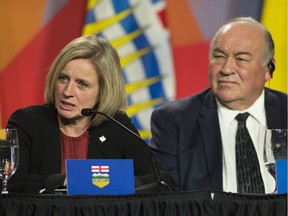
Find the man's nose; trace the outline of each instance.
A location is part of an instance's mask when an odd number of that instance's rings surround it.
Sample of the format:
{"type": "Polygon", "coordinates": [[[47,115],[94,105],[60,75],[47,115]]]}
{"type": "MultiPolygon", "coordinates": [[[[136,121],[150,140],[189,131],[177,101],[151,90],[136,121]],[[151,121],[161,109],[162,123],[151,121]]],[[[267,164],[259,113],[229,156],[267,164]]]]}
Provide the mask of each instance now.
{"type": "Polygon", "coordinates": [[[221,70],[222,73],[226,75],[227,75],[231,74],[235,72],[235,65],[236,67],[234,59],[230,57],[231,58],[226,58],[226,59],[223,64],[221,70]]]}

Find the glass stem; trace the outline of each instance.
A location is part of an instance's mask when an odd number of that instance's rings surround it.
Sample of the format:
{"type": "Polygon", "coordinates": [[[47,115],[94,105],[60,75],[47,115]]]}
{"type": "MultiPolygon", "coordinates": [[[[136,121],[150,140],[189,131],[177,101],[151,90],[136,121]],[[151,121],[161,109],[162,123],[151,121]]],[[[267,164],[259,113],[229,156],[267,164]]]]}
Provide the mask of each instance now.
{"type": "Polygon", "coordinates": [[[2,183],[2,190],[1,194],[8,194],[7,185],[8,179],[6,175],[5,176],[2,183]]]}

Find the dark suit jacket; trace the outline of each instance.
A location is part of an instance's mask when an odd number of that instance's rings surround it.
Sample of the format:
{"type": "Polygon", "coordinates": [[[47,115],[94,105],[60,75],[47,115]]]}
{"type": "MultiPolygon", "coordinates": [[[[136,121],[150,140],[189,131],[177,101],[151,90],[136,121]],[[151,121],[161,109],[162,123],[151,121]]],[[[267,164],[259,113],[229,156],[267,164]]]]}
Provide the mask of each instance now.
{"type": "MultiPolygon", "coordinates": [[[[164,168],[170,173],[176,184],[178,190],[198,190],[203,189],[222,190],[222,143],[216,103],[214,95],[210,89],[207,89],[202,92],[193,96],[165,104],[153,112],[151,119],[151,123],[152,137],[150,145],[156,155],[164,168]]],[[[265,89],[265,101],[266,115],[268,128],[287,128],[287,94],[279,92],[269,89],[265,89]]]]}
{"type": "MultiPolygon", "coordinates": [[[[10,190],[25,192],[38,192],[39,189],[45,188],[52,189],[57,187],[57,185],[62,185],[65,175],[61,174],[61,155],[60,132],[55,108],[51,105],[44,105],[42,106],[32,106],[22,109],[17,110],[10,118],[7,127],[17,128],[19,137],[20,155],[20,161],[16,172],[9,181],[10,190]]],[[[96,127],[90,128],[90,138],[88,148],[87,159],[134,159],[134,165],[135,175],[144,175],[151,172],[150,160],[148,156],[147,147],[133,136],[113,122],[109,120],[96,127]],[[102,143],[99,139],[103,135],[106,137],[106,141],[102,143]]],[[[113,117],[130,129],[138,134],[138,132],[131,122],[130,118],[126,114],[122,113],[113,117]]]]}

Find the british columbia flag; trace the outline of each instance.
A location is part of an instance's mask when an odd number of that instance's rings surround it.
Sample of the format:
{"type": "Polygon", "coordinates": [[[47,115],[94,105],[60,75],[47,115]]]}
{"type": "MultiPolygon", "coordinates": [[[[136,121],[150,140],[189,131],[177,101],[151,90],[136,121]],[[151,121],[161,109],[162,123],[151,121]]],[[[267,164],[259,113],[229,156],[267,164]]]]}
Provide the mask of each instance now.
{"type": "Polygon", "coordinates": [[[165,1],[112,0],[100,1],[89,0],[87,6],[87,15],[82,34],[94,34],[108,39],[117,50],[119,54],[124,78],[125,78],[129,105],[127,113],[132,119],[134,124],[139,131],[142,138],[146,139],[150,137],[149,122],[151,113],[156,106],[174,98],[173,61],[172,62],[169,34],[166,28],[162,15],[165,8],[165,1]]]}

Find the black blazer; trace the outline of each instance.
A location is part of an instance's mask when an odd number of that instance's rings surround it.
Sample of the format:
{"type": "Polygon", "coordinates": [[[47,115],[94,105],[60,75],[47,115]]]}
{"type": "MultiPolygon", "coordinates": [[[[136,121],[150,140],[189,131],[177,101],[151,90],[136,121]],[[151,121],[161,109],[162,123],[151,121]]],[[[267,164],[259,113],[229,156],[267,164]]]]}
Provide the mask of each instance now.
{"type": "MultiPolygon", "coordinates": [[[[65,175],[61,174],[61,154],[60,131],[57,119],[57,114],[54,106],[46,104],[42,106],[32,106],[22,109],[20,109],[13,113],[8,122],[7,128],[16,128],[18,131],[20,151],[20,158],[19,165],[16,172],[9,181],[9,187],[11,191],[28,192],[38,192],[39,189],[45,188],[49,190],[57,187],[57,185],[62,185],[65,175]]],[[[135,175],[144,175],[152,172],[150,161],[148,154],[147,147],[133,136],[113,122],[109,120],[100,125],[90,129],[90,138],[88,148],[87,159],[133,159],[135,175]],[[102,143],[98,138],[104,135],[107,139],[102,143]]],[[[131,122],[130,118],[124,113],[119,113],[113,117],[130,129],[138,134],[138,132],[131,122]]]]}
{"type": "MultiPolygon", "coordinates": [[[[165,104],[152,113],[151,121],[152,139],[149,145],[165,169],[170,173],[176,184],[177,190],[198,190],[203,189],[222,190],[222,143],[216,102],[215,97],[210,89],[207,89],[202,92],[193,96],[165,104]]],[[[265,89],[265,105],[267,122],[268,128],[287,128],[287,94],[269,89],[265,89]]]]}

